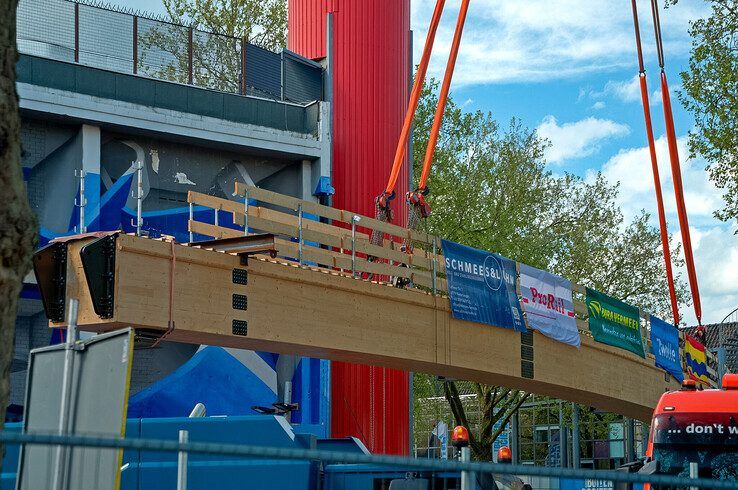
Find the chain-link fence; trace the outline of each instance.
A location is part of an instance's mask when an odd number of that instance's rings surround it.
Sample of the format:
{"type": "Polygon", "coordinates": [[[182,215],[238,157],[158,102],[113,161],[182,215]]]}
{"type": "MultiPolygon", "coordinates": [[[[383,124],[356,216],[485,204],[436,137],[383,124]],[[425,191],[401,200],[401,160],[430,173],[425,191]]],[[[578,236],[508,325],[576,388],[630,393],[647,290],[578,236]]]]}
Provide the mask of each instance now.
{"type": "Polygon", "coordinates": [[[320,65],[288,51],[276,53],[248,43],[246,39],[198,30],[194,27],[173,24],[165,21],[113,10],[95,5],[64,0],[20,0],[17,13],[17,38],[19,51],[25,54],[80,64],[113,71],[133,74],[230,93],[256,96],[293,102],[302,104],[322,99],[322,69],[320,65]]]}

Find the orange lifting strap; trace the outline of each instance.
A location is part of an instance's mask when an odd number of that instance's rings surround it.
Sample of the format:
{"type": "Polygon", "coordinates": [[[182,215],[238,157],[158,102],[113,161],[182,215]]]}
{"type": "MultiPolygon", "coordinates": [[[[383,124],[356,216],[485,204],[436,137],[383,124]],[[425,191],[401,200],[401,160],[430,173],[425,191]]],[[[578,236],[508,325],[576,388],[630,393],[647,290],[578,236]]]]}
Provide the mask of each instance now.
{"type": "MultiPolygon", "coordinates": [[[[462,0],[445,74],[440,93],[425,157],[421,176],[418,187],[415,191],[409,192],[407,197],[411,204],[419,206],[424,217],[429,214],[430,210],[423,196],[427,193],[427,182],[431,167],[447,101],[461,40],[470,0],[462,0]]],[[[387,210],[390,201],[394,196],[394,190],[404,159],[409,133],[422,90],[433,43],[444,5],[444,0],[438,0],[432,19],[423,54],[413,86],[410,104],[407,111],[397,148],[391,174],[384,192],[377,197],[377,207],[387,210]]]]}
{"type": "Polygon", "coordinates": [[[427,183],[433,160],[447,102],[461,40],[469,5],[469,0],[463,0],[459,13],[454,36],[438,101],[424,160],[420,181],[416,190],[408,193],[408,201],[419,210],[422,217],[426,218],[430,213],[430,208],[424,197],[428,192],[427,183]]]}
{"type": "Polygon", "coordinates": [[[679,310],[675,290],[668,234],[668,230],[665,213],[660,178],[650,111],[649,98],[644,65],[636,0],[631,0],[633,15],[639,70],[639,77],[649,150],[652,167],[656,197],[661,239],[673,318],[675,324],[679,324],[679,310]]]}
{"type": "Polygon", "coordinates": [[[687,213],[685,204],[678,151],[671,104],[668,85],[664,68],[663,46],[657,0],[651,0],[651,8],[653,17],[659,63],[661,70],[661,83],[662,99],[672,175],[676,199],[677,209],[689,281],[695,313],[699,325],[701,325],[702,310],[696,272],[694,261],[687,213]]]}
{"type": "Polygon", "coordinates": [[[385,191],[378,199],[384,198],[381,206],[386,207],[387,200],[391,199],[404,160],[406,147],[414,116],[420,99],[435,38],[445,4],[445,0],[437,0],[420,62],[411,93],[410,102],[406,114],[398,143],[392,168],[385,191]]]}

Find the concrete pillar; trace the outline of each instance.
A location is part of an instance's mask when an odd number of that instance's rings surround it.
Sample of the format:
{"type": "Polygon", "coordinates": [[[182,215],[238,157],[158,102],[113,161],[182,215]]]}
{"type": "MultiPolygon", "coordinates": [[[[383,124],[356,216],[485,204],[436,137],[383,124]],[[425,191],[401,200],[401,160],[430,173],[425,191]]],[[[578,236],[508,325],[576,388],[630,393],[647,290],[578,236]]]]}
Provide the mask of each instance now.
{"type": "Polygon", "coordinates": [[[331,102],[320,102],[319,111],[320,109],[320,130],[321,152],[320,158],[312,162],[311,192],[315,192],[319,185],[320,178],[327,179],[330,185],[332,185],[332,160],[333,150],[332,137],[333,125],[332,121],[333,115],[331,102]]]}
{"type": "Polygon", "coordinates": [[[309,160],[302,160],[301,165],[299,188],[300,197],[301,199],[311,201],[316,200],[313,195],[315,188],[315,181],[313,173],[313,163],[309,160]]]}
{"type": "Polygon", "coordinates": [[[85,124],[81,127],[82,143],[82,156],[79,170],[83,171],[84,179],[84,193],[83,200],[78,201],[78,204],[84,204],[84,224],[87,231],[99,231],[100,197],[101,183],[100,185],[101,159],[101,132],[99,127],[85,124]]]}

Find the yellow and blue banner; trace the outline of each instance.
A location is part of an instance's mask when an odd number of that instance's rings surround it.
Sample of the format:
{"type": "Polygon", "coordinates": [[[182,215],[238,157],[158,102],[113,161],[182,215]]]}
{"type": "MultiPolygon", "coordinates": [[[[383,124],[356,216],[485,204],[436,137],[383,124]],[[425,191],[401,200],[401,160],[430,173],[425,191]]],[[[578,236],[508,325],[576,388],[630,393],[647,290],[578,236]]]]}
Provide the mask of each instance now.
{"type": "Polygon", "coordinates": [[[690,335],[685,335],[684,352],[688,375],[696,381],[708,386],[710,385],[710,380],[707,371],[707,358],[704,345],[690,335]]]}

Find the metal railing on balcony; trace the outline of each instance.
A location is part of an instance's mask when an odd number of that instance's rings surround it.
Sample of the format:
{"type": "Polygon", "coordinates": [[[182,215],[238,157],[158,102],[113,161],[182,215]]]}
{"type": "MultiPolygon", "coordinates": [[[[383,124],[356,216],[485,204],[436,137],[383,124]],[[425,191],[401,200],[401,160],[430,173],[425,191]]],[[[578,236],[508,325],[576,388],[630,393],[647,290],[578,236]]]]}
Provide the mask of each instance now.
{"type": "Polygon", "coordinates": [[[119,11],[89,3],[84,3],[67,0],[20,0],[17,13],[17,42],[21,53],[90,66],[112,71],[149,77],[224,92],[261,97],[302,104],[322,99],[322,68],[319,64],[286,50],[278,54],[250,43],[246,39],[200,30],[192,26],[179,25],[139,14],[119,11]]]}

